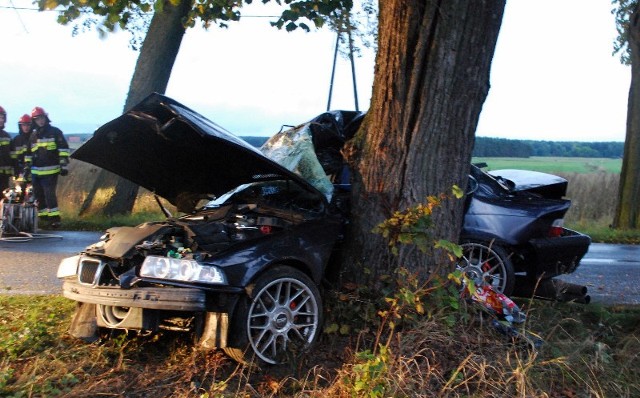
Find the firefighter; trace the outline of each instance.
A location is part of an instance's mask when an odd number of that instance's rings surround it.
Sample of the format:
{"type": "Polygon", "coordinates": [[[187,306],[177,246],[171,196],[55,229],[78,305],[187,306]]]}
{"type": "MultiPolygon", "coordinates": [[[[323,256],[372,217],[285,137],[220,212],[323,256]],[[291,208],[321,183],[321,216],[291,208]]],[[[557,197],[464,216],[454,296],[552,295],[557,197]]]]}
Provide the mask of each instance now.
{"type": "Polygon", "coordinates": [[[56,196],[56,188],[59,175],[67,175],[67,167],[69,160],[69,146],[61,130],[51,125],[48,115],[42,107],[35,107],[32,111],[31,116],[33,125],[28,152],[25,158],[25,163],[30,169],[35,198],[38,204],[38,220],[44,228],[49,227],[55,229],[59,228],[61,219],[56,196]]]}
{"type": "Polygon", "coordinates": [[[24,114],[19,118],[18,125],[19,134],[11,140],[11,154],[14,164],[14,174],[16,177],[16,182],[30,182],[30,175],[25,173],[28,169],[25,163],[25,157],[28,152],[30,141],[30,137],[32,130],[32,120],[30,115],[24,114]]]}
{"type": "Polygon", "coordinates": [[[11,157],[11,152],[10,147],[11,137],[4,129],[6,121],[6,112],[4,108],[0,106],[0,195],[5,189],[9,188],[9,184],[10,180],[13,175],[13,161],[11,157]]]}

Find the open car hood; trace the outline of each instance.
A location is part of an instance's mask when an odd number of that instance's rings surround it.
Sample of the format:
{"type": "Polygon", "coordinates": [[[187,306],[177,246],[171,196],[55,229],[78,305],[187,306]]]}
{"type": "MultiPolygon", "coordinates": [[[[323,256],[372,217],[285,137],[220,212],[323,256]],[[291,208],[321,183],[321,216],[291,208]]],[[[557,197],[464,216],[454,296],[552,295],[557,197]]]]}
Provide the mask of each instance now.
{"type": "Polygon", "coordinates": [[[98,128],[92,137],[72,154],[74,158],[108,170],[165,198],[175,205],[182,196],[211,195],[218,196],[242,184],[270,179],[281,178],[293,180],[311,191],[317,191],[309,182],[268,158],[253,146],[187,107],[165,96],[154,93],[122,115],[98,128]]]}

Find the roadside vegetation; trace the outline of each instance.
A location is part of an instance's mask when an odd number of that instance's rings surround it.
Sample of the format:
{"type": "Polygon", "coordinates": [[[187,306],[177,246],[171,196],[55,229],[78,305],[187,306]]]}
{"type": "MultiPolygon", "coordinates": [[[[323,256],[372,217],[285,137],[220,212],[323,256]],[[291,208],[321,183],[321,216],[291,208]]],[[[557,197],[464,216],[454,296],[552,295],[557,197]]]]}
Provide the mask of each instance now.
{"type": "Polygon", "coordinates": [[[356,288],[327,297],[331,303],[324,334],[316,347],[290,365],[259,367],[236,364],[219,350],[204,351],[195,349],[188,335],[167,333],[147,336],[116,334],[91,345],[69,337],[66,332],[73,309],[72,302],[59,296],[0,296],[0,396],[12,397],[294,397],[640,397],[640,369],[636,366],[640,352],[640,308],[529,301],[518,303],[529,317],[520,331],[525,338],[512,338],[499,333],[486,313],[460,302],[455,294],[442,289],[425,294],[418,286],[404,285],[386,300],[372,301],[365,288],[356,288]],[[423,314],[419,315],[418,301],[423,305],[423,314]]]}

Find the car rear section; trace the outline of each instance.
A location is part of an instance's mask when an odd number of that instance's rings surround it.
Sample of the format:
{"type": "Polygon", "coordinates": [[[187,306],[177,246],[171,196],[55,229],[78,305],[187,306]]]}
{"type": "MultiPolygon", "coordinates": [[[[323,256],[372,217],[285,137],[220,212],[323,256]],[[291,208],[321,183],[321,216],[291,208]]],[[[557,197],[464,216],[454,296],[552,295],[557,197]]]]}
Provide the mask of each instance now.
{"type": "Polygon", "coordinates": [[[560,177],[543,173],[515,170],[496,171],[489,174],[472,165],[471,176],[473,183],[473,191],[468,202],[461,237],[461,244],[472,245],[477,252],[471,255],[477,265],[474,271],[479,275],[488,270],[490,261],[482,261],[498,256],[502,262],[491,265],[504,269],[505,279],[512,280],[495,282],[493,286],[508,294],[512,293],[516,283],[515,275],[523,276],[528,280],[548,279],[575,271],[589,247],[591,240],[588,236],[564,227],[564,217],[571,204],[570,200],[564,198],[568,182],[560,177]],[[480,251],[491,254],[476,254],[480,251]]]}

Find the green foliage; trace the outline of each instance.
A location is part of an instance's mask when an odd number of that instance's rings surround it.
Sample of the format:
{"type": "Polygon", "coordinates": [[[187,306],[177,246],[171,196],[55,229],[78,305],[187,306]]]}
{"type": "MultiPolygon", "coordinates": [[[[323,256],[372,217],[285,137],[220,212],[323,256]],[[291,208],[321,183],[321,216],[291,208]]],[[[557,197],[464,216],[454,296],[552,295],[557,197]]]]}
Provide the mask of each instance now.
{"type": "Polygon", "coordinates": [[[624,142],[578,142],[556,141],[520,140],[485,137],[476,137],[473,152],[473,157],[507,157],[526,158],[534,156],[602,158],[622,158],[624,147],[624,142]]]}
{"type": "Polygon", "coordinates": [[[384,221],[374,228],[373,232],[380,234],[388,240],[388,246],[393,254],[398,254],[398,245],[405,244],[415,244],[421,251],[426,252],[432,243],[433,239],[430,232],[433,222],[431,216],[433,209],[441,203],[442,198],[438,198],[433,196],[426,197],[426,204],[421,203],[411,208],[401,211],[396,211],[391,217],[384,221]]]}
{"type": "Polygon", "coordinates": [[[635,245],[640,244],[640,230],[636,229],[630,229],[626,230],[618,229],[613,229],[609,224],[609,220],[603,221],[581,221],[566,225],[568,228],[576,230],[590,236],[593,242],[604,243],[629,244],[635,245]]]}
{"type": "MultiPolygon", "coordinates": [[[[338,13],[343,10],[349,11],[353,6],[352,0],[324,0],[320,1],[304,0],[299,1],[289,0],[285,0],[284,3],[289,5],[289,9],[285,10],[277,21],[271,24],[280,29],[284,27],[287,31],[291,31],[300,28],[309,32],[309,28],[306,23],[300,21],[301,19],[311,22],[315,27],[319,28],[323,26],[328,16],[338,13]]],[[[282,4],[282,0],[275,0],[278,4],[282,4]]]]}
{"type": "MultiPolygon", "coordinates": [[[[0,341],[0,357],[7,358],[16,358],[34,355],[56,345],[56,334],[52,331],[59,328],[61,324],[66,324],[67,320],[66,316],[73,307],[73,302],[64,298],[53,296],[46,301],[37,302],[38,305],[12,310],[11,306],[16,302],[29,303],[30,299],[28,296],[20,296],[10,300],[8,296],[0,295],[0,334],[6,337],[0,341]]],[[[6,376],[1,375],[0,379],[6,376]]]]}
{"type": "Polygon", "coordinates": [[[140,397],[144,396],[184,398],[191,397],[263,396],[392,397],[504,397],[508,396],[529,397],[635,397],[640,395],[640,370],[638,366],[640,311],[638,306],[610,307],[541,301],[530,302],[528,321],[544,332],[544,344],[539,354],[526,358],[510,344],[485,326],[474,323],[463,325],[459,322],[452,329],[438,319],[427,321],[433,296],[448,293],[434,290],[427,297],[424,316],[413,328],[405,327],[390,344],[376,343],[362,348],[360,338],[335,339],[315,347],[308,357],[309,363],[293,376],[287,367],[244,368],[235,364],[218,350],[205,351],[193,349],[192,343],[175,335],[160,339],[130,338],[126,347],[120,340],[93,344],[80,343],[67,337],[66,332],[72,311],[63,298],[51,296],[1,296],[0,346],[7,347],[13,331],[24,327],[24,314],[33,314],[35,320],[46,322],[51,308],[61,309],[60,325],[49,329],[50,335],[40,334],[31,338],[32,345],[47,349],[29,351],[18,357],[7,357],[5,352],[0,353],[0,397],[70,397],[123,396],[140,397]]]}
{"type": "Polygon", "coordinates": [[[387,376],[388,369],[387,365],[390,359],[390,351],[388,346],[380,345],[376,354],[368,350],[356,353],[356,364],[352,366],[351,371],[346,381],[347,383],[352,385],[354,394],[356,396],[368,397],[372,398],[385,397],[386,395],[388,375],[387,376]]]}
{"type": "Polygon", "coordinates": [[[637,0],[612,0],[612,4],[614,5],[612,12],[615,18],[618,35],[614,43],[613,55],[619,54],[622,63],[628,66],[631,62],[631,49],[629,45],[629,23],[631,15],[636,8],[638,4],[637,0]]]}
{"type": "MultiPolygon", "coordinates": [[[[74,28],[74,34],[83,29],[95,28],[103,34],[120,29],[141,35],[146,33],[151,14],[155,12],[162,12],[166,4],[179,5],[181,0],[36,0],[40,10],[59,10],[58,22],[65,25],[75,22],[80,22],[74,28]]],[[[311,1],[273,0],[277,4],[283,6],[282,15],[271,25],[291,31],[300,28],[309,32],[309,25],[320,28],[329,20],[341,14],[348,14],[353,6],[352,0],[317,0],[311,1]]],[[[253,0],[195,0],[183,23],[185,27],[194,27],[199,20],[206,29],[215,25],[226,28],[229,21],[240,21],[242,5],[252,4],[253,0]]],[[[262,0],[262,3],[268,3],[272,0],[262,0]]]]}
{"type": "Polygon", "coordinates": [[[377,340],[385,336],[388,341],[396,330],[406,330],[416,326],[421,320],[437,318],[452,326],[457,322],[468,318],[460,302],[460,291],[455,285],[434,275],[426,282],[418,274],[401,267],[397,269],[393,277],[382,276],[375,289],[370,286],[347,283],[340,292],[333,292],[327,299],[326,325],[324,330],[325,334],[344,336],[365,332],[376,331],[377,340]]]}

